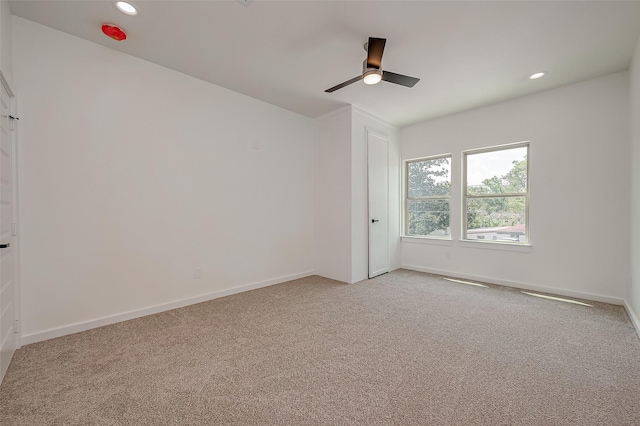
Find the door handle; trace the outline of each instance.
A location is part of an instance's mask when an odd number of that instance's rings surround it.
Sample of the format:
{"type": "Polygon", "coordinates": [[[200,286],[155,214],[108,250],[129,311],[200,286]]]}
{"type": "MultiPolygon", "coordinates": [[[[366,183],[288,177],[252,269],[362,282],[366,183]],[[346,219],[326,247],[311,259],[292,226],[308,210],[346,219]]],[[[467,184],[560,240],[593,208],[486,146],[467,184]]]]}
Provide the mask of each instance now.
{"type": "Polygon", "coordinates": [[[371,222],[372,223],[378,222],[380,221],[376,219],[372,219],[371,222]]]}
{"type": "Polygon", "coordinates": [[[10,247],[10,243],[0,243],[0,248],[6,248],[10,247]]]}

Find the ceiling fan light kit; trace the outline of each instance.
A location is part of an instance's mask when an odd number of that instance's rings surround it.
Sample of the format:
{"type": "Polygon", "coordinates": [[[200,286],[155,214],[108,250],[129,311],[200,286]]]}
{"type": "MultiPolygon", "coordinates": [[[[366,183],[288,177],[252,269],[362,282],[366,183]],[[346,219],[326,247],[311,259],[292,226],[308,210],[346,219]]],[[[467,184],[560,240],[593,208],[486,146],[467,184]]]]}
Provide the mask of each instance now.
{"type": "Polygon", "coordinates": [[[421,79],[387,71],[381,70],[382,57],[387,39],[379,38],[374,38],[370,37],[368,42],[364,46],[365,51],[367,51],[367,57],[364,62],[362,75],[353,78],[326,90],[327,93],[331,93],[346,86],[361,80],[368,85],[374,85],[381,81],[385,81],[408,87],[412,87],[421,79]]]}
{"type": "Polygon", "coordinates": [[[378,70],[369,70],[371,71],[366,71],[363,75],[363,81],[365,84],[372,85],[379,83],[382,79],[382,71],[378,70]]]}

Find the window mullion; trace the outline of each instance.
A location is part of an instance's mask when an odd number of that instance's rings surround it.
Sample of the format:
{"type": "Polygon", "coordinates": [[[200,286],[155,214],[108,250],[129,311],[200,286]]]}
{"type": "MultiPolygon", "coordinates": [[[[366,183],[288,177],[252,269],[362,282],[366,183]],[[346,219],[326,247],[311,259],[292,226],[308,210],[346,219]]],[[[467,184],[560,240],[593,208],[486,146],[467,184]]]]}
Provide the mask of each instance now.
{"type": "Polygon", "coordinates": [[[505,193],[483,194],[467,194],[466,197],[471,198],[501,198],[520,197],[524,197],[528,194],[525,192],[521,193],[505,193]]]}
{"type": "Polygon", "coordinates": [[[407,197],[408,200],[413,200],[417,201],[424,200],[446,200],[450,198],[449,194],[445,196],[432,196],[412,197],[407,197]]]}

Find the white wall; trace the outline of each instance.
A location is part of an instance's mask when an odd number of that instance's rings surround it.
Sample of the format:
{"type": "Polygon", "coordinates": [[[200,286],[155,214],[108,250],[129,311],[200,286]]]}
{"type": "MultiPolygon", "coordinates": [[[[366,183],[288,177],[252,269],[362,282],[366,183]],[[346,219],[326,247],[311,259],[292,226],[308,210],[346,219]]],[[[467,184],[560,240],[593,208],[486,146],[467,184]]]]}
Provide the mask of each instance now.
{"type": "Polygon", "coordinates": [[[632,153],[631,157],[632,171],[632,184],[631,199],[632,207],[631,226],[632,230],[631,237],[632,244],[631,257],[631,265],[632,287],[630,287],[628,297],[630,311],[638,331],[640,334],[640,229],[640,40],[639,38],[635,51],[629,72],[630,78],[630,99],[631,135],[632,153]]]}
{"type": "Polygon", "coordinates": [[[8,2],[7,0],[0,0],[0,70],[9,84],[13,86],[13,72],[12,49],[12,17],[8,2]]]}
{"type": "Polygon", "coordinates": [[[351,225],[350,221],[351,213],[350,165],[351,159],[351,109],[346,107],[316,119],[315,135],[315,212],[316,216],[315,231],[315,274],[344,282],[350,282],[351,270],[351,225]]]}
{"type": "Polygon", "coordinates": [[[628,73],[622,72],[408,127],[401,130],[402,159],[449,153],[455,154],[452,169],[452,225],[453,241],[448,244],[423,244],[406,241],[402,242],[402,265],[406,268],[480,279],[522,287],[545,289],[556,293],[622,303],[630,278],[630,163],[628,95],[628,73]],[[461,223],[461,151],[530,139],[530,233],[532,247],[525,251],[505,251],[482,248],[478,244],[459,242],[461,223]]]}
{"type": "Polygon", "coordinates": [[[389,237],[390,247],[390,270],[398,269],[400,262],[399,240],[400,222],[399,210],[400,204],[400,180],[398,130],[392,126],[356,107],[352,107],[351,162],[351,200],[352,204],[351,219],[351,230],[352,246],[351,259],[352,265],[351,282],[357,282],[368,278],[368,238],[369,226],[367,178],[367,130],[371,129],[389,137],[389,215],[390,233],[389,237]]]}
{"type": "Polygon", "coordinates": [[[14,17],[14,67],[20,102],[20,160],[22,309],[24,342],[35,341],[107,322],[257,286],[266,285],[313,273],[314,188],[313,120],[29,21],[14,17]],[[195,267],[202,267],[202,278],[196,281],[192,275],[195,267]],[[250,147],[258,142],[260,150],[250,147]]]}
{"type": "Polygon", "coordinates": [[[348,283],[354,283],[368,278],[368,210],[367,187],[367,129],[371,129],[388,136],[390,141],[389,158],[390,213],[389,218],[392,231],[390,237],[391,270],[399,268],[399,150],[397,129],[364,111],[354,106],[348,106],[316,119],[316,146],[315,150],[316,172],[316,252],[315,272],[319,275],[348,283]]]}

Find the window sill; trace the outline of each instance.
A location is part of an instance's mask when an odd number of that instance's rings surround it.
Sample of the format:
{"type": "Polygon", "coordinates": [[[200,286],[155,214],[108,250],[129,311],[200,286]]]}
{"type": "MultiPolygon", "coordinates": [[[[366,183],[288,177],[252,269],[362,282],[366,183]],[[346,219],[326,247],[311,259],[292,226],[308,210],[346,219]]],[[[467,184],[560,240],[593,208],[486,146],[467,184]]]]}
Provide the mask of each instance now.
{"type": "Polygon", "coordinates": [[[514,243],[505,242],[489,241],[465,240],[458,240],[460,247],[476,248],[496,250],[510,251],[515,252],[529,252],[533,249],[531,244],[514,243]]]}
{"type": "Polygon", "coordinates": [[[452,238],[430,237],[408,236],[401,236],[401,241],[407,243],[424,244],[447,245],[452,245],[453,243],[452,238]]]}

